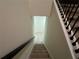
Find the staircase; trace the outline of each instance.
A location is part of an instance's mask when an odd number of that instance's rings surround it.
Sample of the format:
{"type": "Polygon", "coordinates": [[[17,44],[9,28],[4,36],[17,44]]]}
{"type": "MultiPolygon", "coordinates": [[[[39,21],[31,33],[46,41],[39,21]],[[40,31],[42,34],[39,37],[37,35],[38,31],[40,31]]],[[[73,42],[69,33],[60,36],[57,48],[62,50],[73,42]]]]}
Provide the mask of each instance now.
{"type": "Polygon", "coordinates": [[[30,59],[50,59],[50,57],[48,53],[48,52],[43,44],[35,44],[35,45],[33,49],[29,58],[30,59]]]}
{"type": "Polygon", "coordinates": [[[79,0],[56,0],[56,3],[58,7],[62,20],[64,24],[64,26],[67,31],[69,38],[71,42],[71,44],[73,47],[74,54],[76,58],[74,59],[79,59],[79,0]]]}

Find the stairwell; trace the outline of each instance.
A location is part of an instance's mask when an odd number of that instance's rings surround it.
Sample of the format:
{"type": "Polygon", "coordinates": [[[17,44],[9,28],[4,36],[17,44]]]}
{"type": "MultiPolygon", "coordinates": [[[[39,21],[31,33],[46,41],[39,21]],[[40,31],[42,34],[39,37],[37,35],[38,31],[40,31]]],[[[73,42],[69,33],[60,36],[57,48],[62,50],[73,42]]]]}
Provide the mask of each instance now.
{"type": "Polygon", "coordinates": [[[47,50],[44,45],[45,44],[35,44],[35,46],[34,46],[29,58],[30,59],[50,59],[50,57],[47,50]]]}

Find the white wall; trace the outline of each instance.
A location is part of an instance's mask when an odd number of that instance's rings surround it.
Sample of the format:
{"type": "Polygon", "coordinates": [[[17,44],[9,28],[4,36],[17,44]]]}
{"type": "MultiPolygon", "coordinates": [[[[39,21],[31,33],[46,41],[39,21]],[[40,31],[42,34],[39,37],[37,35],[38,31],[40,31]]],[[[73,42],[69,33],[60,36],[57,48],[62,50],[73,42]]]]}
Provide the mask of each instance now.
{"type": "Polygon", "coordinates": [[[29,0],[29,5],[30,11],[33,16],[50,16],[51,8],[52,4],[52,0],[29,0]]]}
{"type": "Polygon", "coordinates": [[[54,4],[53,3],[52,9],[51,16],[48,17],[46,25],[47,25],[46,35],[45,44],[52,58],[57,59],[72,59],[71,54],[68,47],[65,37],[63,31],[61,27],[60,21],[57,14],[54,4]]]}
{"type": "Polygon", "coordinates": [[[0,57],[1,57],[8,53],[20,45],[25,42],[32,37],[32,19],[29,13],[28,0],[0,0],[0,57]]]}

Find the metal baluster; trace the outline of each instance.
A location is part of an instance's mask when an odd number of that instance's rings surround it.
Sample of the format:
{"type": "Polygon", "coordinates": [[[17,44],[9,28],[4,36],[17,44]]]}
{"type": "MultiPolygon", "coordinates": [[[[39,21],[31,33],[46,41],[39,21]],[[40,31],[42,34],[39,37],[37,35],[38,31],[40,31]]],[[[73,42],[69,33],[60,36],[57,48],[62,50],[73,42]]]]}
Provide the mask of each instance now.
{"type": "Polygon", "coordinates": [[[75,42],[72,43],[73,47],[74,46],[76,45],[76,41],[77,43],[79,39],[79,37],[78,37],[75,42]]]}
{"type": "Polygon", "coordinates": [[[63,10],[61,9],[62,7],[63,2],[62,4],[61,2],[59,3],[61,8],[59,9],[61,14],[62,18],[64,18],[63,10]]]}
{"type": "Polygon", "coordinates": [[[70,34],[71,34],[71,32],[79,19],[79,16],[78,16],[71,28],[71,30],[67,33],[70,34]]]}
{"type": "Polygon", "coordinates": [[[75,50],[75,53],[79,53],[79,48],[75,50]]]}
{"type": "Polygon", "coordinates": [[[64,15],[66,13],[67,9],[67,4],[65,4],[64,9],[64,15]]]}
{"type": "Polygon", "coordinates": [[[71,3],[66,12],[66,15],[63,21],[65,22],[66,17],[67,18],[69,11],[71,7],[71,3]]]}
{"type": "MultiPolygon", "coordinates": [[[[68,25],[67,26],[66,28],[67,30],[74,17],[78,9],[79,5],[78,5],[75,11],[70,20],[68,25]]],[[[68,20],[69,19],[67,19],[66,24],[68,20]]]]}
{"type": "Polygon", "coordinates": [[[64,4],[65,4],[64,13],[65,15],[67,10],[68,4],[69,1],[68,0],[63,0],[64,4]]]}
{"type": "MultiPolygon", "coordinates": [[[[69,16],[70,17],[73,10],[75,6],[74,4],[70,11],[66,21],[65,20],[65,25],[67,25],[67,21],[69,20],[69,16]]],[[[71,19],[72,19],[72,18],[71,17],[71,19]]]]}
{"type": "Polygon", "coordinates": [[[79,30],[79,26],[78,29],[77,27],[74,33],[70,38],[72,41],[73,39],[73,38],[78,31],[79,30]]]}

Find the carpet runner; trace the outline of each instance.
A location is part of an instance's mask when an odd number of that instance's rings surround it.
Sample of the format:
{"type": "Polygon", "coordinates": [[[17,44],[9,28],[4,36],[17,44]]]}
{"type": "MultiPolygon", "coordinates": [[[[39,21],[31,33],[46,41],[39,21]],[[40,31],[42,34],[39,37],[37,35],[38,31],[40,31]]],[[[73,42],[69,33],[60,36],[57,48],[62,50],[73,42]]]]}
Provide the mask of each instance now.
{"type": "Polygon", "coordinates": [[[29,59],[50,59],[50,57],[48,53],[48,52],[43,44],[36,44],[33,49],[32,51],[29,59]]]}

